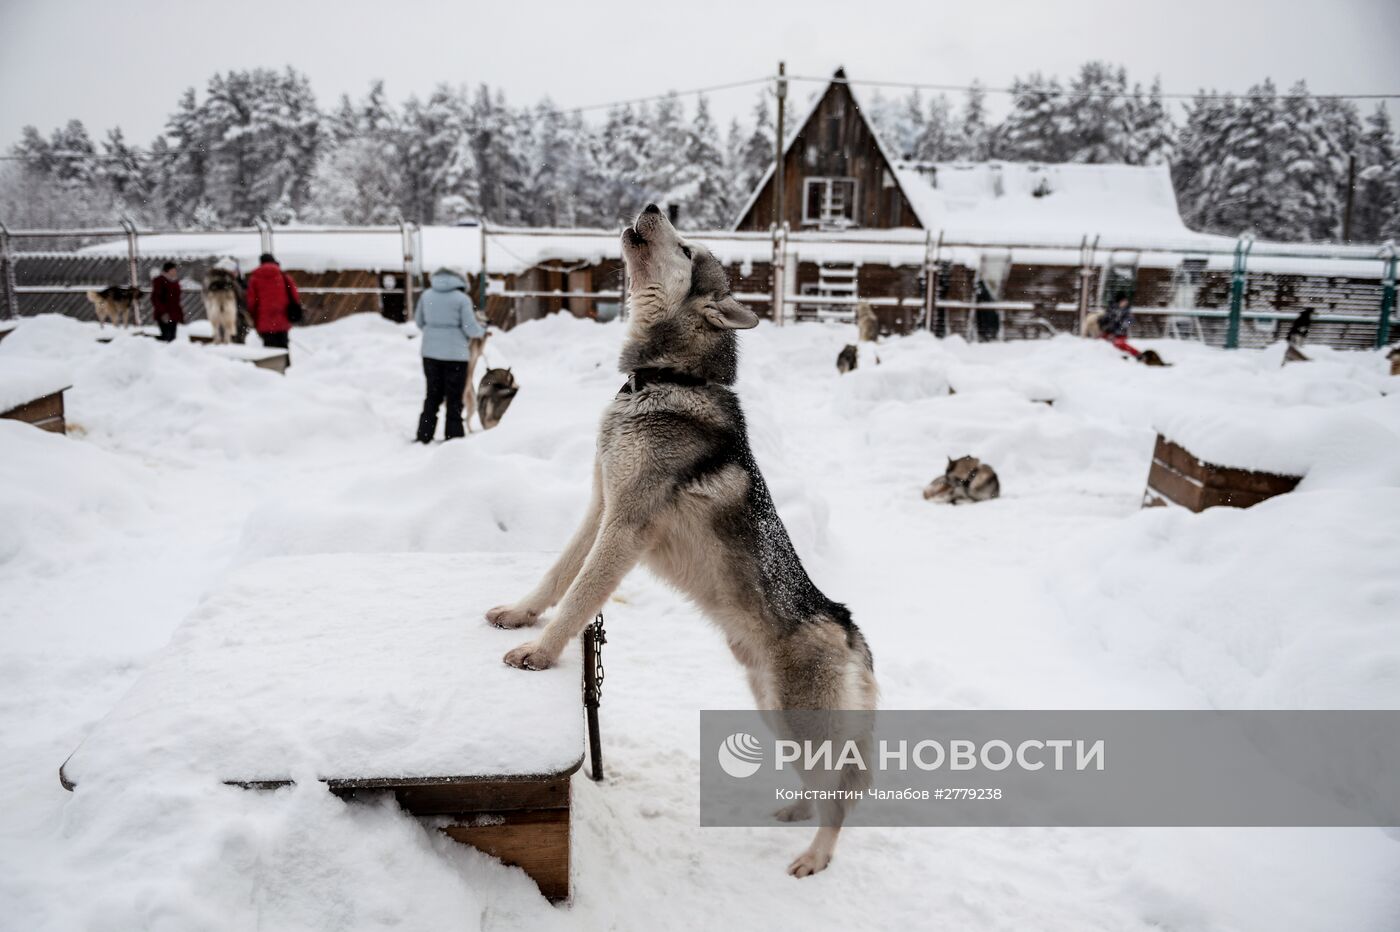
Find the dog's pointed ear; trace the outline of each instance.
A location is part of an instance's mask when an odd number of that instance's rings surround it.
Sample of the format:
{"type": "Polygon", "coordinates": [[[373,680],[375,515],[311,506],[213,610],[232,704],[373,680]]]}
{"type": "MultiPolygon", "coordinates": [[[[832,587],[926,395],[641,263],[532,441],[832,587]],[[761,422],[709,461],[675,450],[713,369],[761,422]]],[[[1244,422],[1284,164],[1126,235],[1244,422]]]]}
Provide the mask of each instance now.
{"type": "Polygon", "coordinates": [[[702,307],[702,312],[708,321],[714,326],[721,329],[749,329],[755,327],[759,320],[757,315],[730,295],[719,300],[708,302],[702,307]]]}

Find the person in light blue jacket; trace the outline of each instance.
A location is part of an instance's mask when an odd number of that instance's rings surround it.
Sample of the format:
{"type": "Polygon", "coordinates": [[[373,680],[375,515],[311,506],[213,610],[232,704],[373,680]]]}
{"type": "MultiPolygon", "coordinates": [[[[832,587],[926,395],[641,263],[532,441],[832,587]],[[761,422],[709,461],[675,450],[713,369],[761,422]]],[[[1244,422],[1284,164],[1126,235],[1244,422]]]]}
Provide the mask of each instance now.
{"type": "Polygon", "coordinates": [[[415,311],[415,322],[422,331],[422,351],[426,393],[416,437],[419,443],[430,444],[436,431],[438,409],[446,401],[445,439],[464,437],[463,406],[471,339],[484,337],[485,329],[476,318],[474,306],[467,294],[467,284],[463,275],[442,267],[431,275],[431,289],[422,294],[415,311]]]}

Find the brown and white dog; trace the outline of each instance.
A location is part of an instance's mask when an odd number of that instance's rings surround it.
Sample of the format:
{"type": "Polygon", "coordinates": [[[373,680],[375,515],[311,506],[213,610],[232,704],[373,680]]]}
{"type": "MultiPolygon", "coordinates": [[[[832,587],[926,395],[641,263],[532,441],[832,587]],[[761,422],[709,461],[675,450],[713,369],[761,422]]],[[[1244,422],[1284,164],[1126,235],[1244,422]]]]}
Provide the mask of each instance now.
{"type": "Polygon", "coordinates": [[[923,497],[934,502],[951,504],[983,502],[999,497],[1000,493],[999,479],[992,467],[971,456],[965,456],[957,459],[949,458],[944,475],[937,477],[924,488],[923,497]]]}
{"type": "Polygon", "coordinates": [[[139,288],[111,285],[99,291],[88,291],[86,296],[94,306],[97,319],[100,325],[129,326],[135,322],[135,303],[140,300],[141,292],[139,288]]]}
{"type": "Polygon", "coordinates": [[[242,296],[242,288],[234,268],[222,262],[208,269],[202,281],[202,293],[206,314],[213,331],[213,341],[217,344],[226,344],[235,341],[238,327],[238,304],[242,296]]]}
{"type": "MultiPolygon", "coordinates": [[[[641,562],[692,600],[723,631],[732,652],[746,672],[758,708],[780,728],[801,710],[873,710],[878,696],[870,650],[846,607],[826,597],[809,578],[777,513],[748,443],[744,417],[732,385],[737,377],[737,330],[754,327],[759,319],[731,295],[723,267],[706,249],[683,239],[653,204],[623,234],[622,248],[628,272],[630,323],[619,366],[629,379],[603,414],[593,472],[593,494],[585,519],[558,560],[530,594],[486,613],[491,624],[511,628],[545,623],[535,639],[506,653],[505,663],[528,670],[546,669],[593,618],[629,571],[641,562]]],[[[848,803],[818,803],[819,828],[811,845],[790,864],[788,873],[803,878],[828,866],[848,803]]],[[[812,808],[801,803],[777,814],[781,820],[809,819],[812,808]]],[[[844,788],[864,778],[862,773],[839,775],[844,788]]]]}

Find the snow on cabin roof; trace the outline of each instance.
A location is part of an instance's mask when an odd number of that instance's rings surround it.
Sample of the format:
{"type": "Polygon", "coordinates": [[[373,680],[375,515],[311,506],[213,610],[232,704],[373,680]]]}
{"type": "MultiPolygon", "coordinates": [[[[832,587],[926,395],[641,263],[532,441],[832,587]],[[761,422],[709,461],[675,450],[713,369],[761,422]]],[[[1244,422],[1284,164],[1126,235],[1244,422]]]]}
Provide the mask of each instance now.
{"type": "Polygon", "coordinates": [[[1204,245],[1202,235],[1188,229],[1180,218],[1168,165],[1143,166],[1116,164],[1048,164],[995,161],[987,162],[895,162],[895,175],[925,229],[943,230],[947,239],[981,241],[1012,236],[1021,242],[1055,242],[1097,235],[1108,241],[1145,241],[1204,245]]]}

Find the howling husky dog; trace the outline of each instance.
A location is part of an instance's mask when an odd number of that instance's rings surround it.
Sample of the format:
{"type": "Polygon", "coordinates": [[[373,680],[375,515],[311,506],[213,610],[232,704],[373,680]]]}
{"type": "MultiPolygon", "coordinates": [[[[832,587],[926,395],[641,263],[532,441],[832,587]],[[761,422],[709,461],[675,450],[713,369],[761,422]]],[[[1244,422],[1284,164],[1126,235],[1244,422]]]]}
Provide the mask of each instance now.
{"type": "MultiPolygon", "coordinates": [[[[593,496],[584,520],[559,559],[534,590],[515,604],[490,609],[486,620],[503,628],[534,625],[548,608],[558,605],[537,638],[506,653],[507,664],[524,669],[548,668],[595,615],[626,574],[640,561],[692,599],[722,630],[736,659],[745,669],[758,707],[781,719],[784,710],[873,710],[877,691],[869,648],[846,608],[823,595],[807,575],[780,520],[749,447],[743,415],[731,386],[737,376],[737,330],[755,327],[758,318],[731,296],[723,267],[706,249],[683,240],[655,205],[648,205],[621,241],[629,279],[630,326],[619,364],[629,378],[603,415],[593,473],[593,496]]],[[[789,874],[803,878],[828,866],[845,811],[841,804],[821,805],[821,826],[811,844],[789,867],[789,874]]],[[[808,806],[781,812],[779,818],[806,819],[808,806]]]]}
{"type": "Polygon", "coordinates": [[[95,309],[95,314],[101,327],[111,322],[114,326],[129,326],[135,319],[135,303],[140,300],[141,292],[139,288],[111,285],[99,291],[89,291],[85,294],[95,309]]]}

